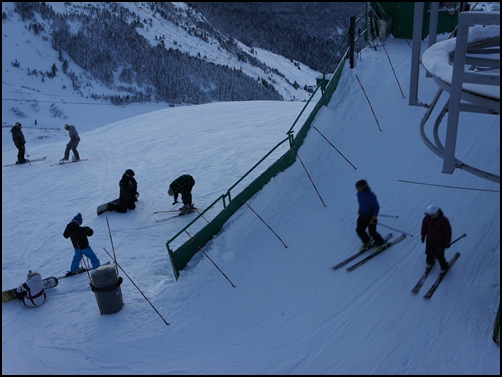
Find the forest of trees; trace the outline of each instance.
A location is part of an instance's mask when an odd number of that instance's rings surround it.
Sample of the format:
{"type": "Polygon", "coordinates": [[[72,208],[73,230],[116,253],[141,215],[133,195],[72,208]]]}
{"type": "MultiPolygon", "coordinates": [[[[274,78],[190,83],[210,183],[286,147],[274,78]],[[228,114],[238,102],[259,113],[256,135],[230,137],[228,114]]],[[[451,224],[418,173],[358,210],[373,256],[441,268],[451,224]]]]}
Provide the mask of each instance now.
{"type": "Polygon", "coordinates": [[[205,2],[189,2],[188,4],[201,13],[209,20],[213,27],[250,47],[257,47],[268,50],[293,60],[299,61],[318,71],[322,71],[329,60],[342,36],[337,33],[337,29],[348,31],[350,16],[359,16],[364,13],[364,3],[350,2],[205,2]]]}
{"type": "MultiPolygon", "coordinates": [[[[86,84],[86,79],[74,73],[63,52],[90,75],[121,94],[107,97],[96,94],[92,95],[117,104],[155,100],[178,104],[182,103],[197,104],[218,101],[283,100],[277,90],[265,80],[257,80],[246,75],[240,70],[212,63],[201,58],[189,56],[176,49],[166,48],[162,39],[154,46],[136,30],[150,26],[149,20],[140,18],[118,3],[81,3],[81,11],[69,11],[62,14],[54,12],[49,4],[44,2],[17,2],[15,10],[36,36],[44,30],[44,26],[37,21],[36,13],[51,27],[52,47],[59,52],[60,60],[48,73],[55,75],[62,72],[71,78],[74,90],[81,91],[86,84]],[[76,21],[80,26],[77,30],[69,25],[76,21]],[[113,72],[120,72],[117,79],[113,72]]],[[[335,30],[347,30],[350,16],[362,14],[359,3],[188,3],[191,8],[182,19],[172,3],[145,3],[151,12],[203,39],[213,38],[219,41],[220,46],[241,60],[258,67],[265,72],[271,69],[236,46],[236,39],[251,47],[260,47],[308,65],[316,70],[322,71],[332,54],[341,36],[335,30]],[[197,12],[203,15],[208,22],[202,21],[197,12]]]]}

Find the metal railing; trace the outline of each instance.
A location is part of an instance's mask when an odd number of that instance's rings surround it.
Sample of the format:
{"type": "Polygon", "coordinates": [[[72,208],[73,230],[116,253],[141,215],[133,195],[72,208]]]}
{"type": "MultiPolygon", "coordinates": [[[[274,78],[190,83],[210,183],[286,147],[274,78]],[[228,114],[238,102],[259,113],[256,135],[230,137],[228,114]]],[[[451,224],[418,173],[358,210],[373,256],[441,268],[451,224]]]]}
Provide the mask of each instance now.
{"type": "MultiPolygon", "coordinates": [[[[344,52],[336,69],[324,86],[331,90],[323,91],[320,99],[301,129],[301,136],[294,137],[294,128],[316,94],[318,90],[322,87],[321,83],[316,84],[316,88],[287,132],[287,137],[281,141],[275,146],[222,195],[215,200],[201,212],[199,212],[198,216],[167,241],[166,245],[175,277],[178,279],[180,270],[184,268],[188,262],[213,236],[217,234],[227,220],[234,213],[243,205],[245,201],[258,192],[268,181],[272,177],[292,164],[296,157],[296,151],[302,143],[307,131],[320,108],[328,103],[341,75],[345,61],[349,54],[349,46],[344,52]],[[286,141],[289,141],[289,150],[248,186],[233,199],[232,191],[286,141]],[[209,223],[177,249],[176,253],[171,249],[171,245],[194,224],[202,218],[209,223]],[[214,218],[210,222],[205,219],[204,214],[215,207],[221,201],[224,209],[214,218]],[[241,200],[236,200],[239,196],[241,200]]],[[[340,41],[322,73],[322,79],[327,80],[327,69],[340,51],[345,42],[348,46],[349,31],[348,29],[340,41]]],[[[357,23],[365,16],[365,26],[360,34],[353,41],[357,41],[363,35],[367,38],[367,11],[356,20],[357,23]]]]}

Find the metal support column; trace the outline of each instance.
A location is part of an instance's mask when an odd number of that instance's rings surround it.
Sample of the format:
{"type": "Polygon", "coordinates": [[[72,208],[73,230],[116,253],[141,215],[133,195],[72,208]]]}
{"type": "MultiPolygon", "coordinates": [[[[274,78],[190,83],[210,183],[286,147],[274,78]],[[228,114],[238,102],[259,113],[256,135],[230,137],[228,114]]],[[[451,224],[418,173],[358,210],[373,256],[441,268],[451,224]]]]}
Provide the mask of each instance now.
{"type": "Polygon", "coordinates": [[[413,40],[411,67],[409,101],[409,105],[418,106],[422,105],[418,100],[419,69],[421,56],[421,43],[422,25],[424,6],[424,2],[415,2],[414,11],[413,40]]]}

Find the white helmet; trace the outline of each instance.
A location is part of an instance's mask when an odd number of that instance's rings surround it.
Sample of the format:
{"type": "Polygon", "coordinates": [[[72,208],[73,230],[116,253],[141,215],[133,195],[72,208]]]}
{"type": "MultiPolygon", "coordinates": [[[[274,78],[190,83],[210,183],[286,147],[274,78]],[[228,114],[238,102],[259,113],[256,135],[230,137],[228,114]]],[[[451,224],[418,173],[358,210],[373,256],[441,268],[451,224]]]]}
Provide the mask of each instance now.
{"type": "Polygon", "coordinates": [[[438,206],[434,205],[429,205],[425,213],[426,214],[430,216],[433,216],[437,214],[440,208],[438,206]]]}

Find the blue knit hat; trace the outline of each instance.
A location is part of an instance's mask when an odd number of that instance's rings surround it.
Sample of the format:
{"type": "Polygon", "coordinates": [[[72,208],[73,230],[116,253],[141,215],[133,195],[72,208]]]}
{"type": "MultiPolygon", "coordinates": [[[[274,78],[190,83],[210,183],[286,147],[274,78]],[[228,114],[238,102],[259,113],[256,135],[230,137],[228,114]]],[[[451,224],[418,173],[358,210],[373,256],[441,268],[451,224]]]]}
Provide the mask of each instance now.
{"type": "Polygon", "coordinates": [[[81,213],[78,213],[72,220],[72,221],[77,223],[77,224],[81,225],[83,221],[81,213]]]}

